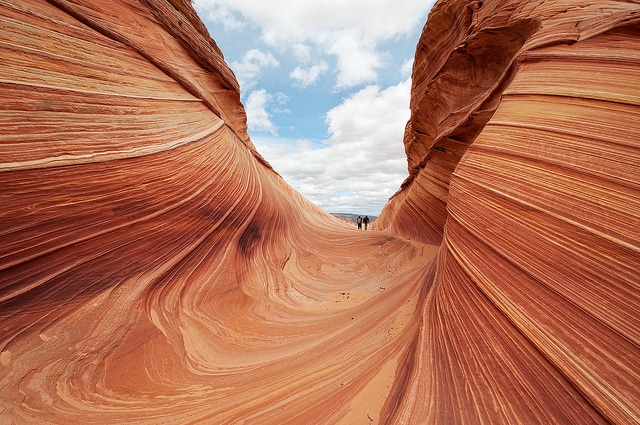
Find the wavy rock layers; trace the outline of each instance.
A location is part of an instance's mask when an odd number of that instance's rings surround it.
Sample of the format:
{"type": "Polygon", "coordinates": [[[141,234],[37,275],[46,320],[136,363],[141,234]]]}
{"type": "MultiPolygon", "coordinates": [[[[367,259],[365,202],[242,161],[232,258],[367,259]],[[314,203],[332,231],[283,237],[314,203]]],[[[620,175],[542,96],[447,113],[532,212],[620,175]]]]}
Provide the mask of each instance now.
{"type": "Polygon", "coordinates": [[[640,3],[622,1],[529,1],[439,2],[432,11],[417,50],[412,89],[412,117],[404,137],[411,175],[377,220],[375,225],[428,242],[442,241],[435,277],[423,305],[423,321],[416,351],[402,361],[407,371],[403,382],[396,385],[396,403],[385,418],[391,423],[640,423],[640,159],[640,3]]]}
{"type": "Polygon", "coordinates": [[[92,1],[42,1],[0,2],[0,121],[0,423],[142,423],[153,424],[324,423],[377,421],[392,384],[399,359],[418,332],[416,314],[427,260],[434,257],[437,248],[379,233],[354,231],[298,196],[256,153],[244,130],[245,120],[235,79],[187,2],[92,1]]]}

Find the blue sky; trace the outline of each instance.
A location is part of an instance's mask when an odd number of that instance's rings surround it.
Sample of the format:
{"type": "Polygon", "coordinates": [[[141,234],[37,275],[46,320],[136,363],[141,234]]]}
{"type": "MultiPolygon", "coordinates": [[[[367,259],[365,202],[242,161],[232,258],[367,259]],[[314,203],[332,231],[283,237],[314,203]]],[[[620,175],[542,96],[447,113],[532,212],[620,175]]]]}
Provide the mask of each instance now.
{"type": "Polygon", "coordinates": [[[434,0],[194,0],[194,6],[241,84],[241,98],[246,110],[250,136],[257,149],[288,183],[317,205],[329,212],[345,212],[376,215],[407,176],[406,159],[402,142],[404,128],[409,117],[409,98],[411,66],[418,38],[434,0]]]}

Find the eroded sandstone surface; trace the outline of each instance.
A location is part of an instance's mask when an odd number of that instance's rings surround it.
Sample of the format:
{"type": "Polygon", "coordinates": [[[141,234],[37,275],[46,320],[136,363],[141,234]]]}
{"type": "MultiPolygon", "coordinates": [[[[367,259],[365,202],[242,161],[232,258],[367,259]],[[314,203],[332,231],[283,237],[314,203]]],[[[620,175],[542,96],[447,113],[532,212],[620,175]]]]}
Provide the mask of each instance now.
{"type": "Polygon", "coordinates": [[[375,232],[358,232],[302,198],[263,160],[250,141],[236,79],[190,5],[184,0],[21,0],[0,3],[0,423],[205,424],[480,424],[640,423],[640,25],[640,3],[633,1],[439,1],[432,11],[417,48],[412,87],[411,116],[404,136],[410,176],[375,221],[375,232]]]}

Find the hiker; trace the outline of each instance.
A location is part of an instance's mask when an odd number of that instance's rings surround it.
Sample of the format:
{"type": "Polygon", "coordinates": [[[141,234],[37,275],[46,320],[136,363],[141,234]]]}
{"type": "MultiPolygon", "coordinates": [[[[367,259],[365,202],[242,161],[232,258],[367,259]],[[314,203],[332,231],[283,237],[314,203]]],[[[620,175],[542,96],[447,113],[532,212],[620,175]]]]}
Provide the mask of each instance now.
{"type": "Polygon", "coordinates": [[[363,220],[361,216],[358,216],[356,220],[357,226],[357,227],[359,230],[362,229],[362,224],[363,220]]]}
{"type": "Polygon", "coordinates": [[[368,216],[364,215],[366,216],[362,219],[362,221],[364,224],[364,228],[365,232],[367,229],[367,225],[368,227],[369,220],[368,216]]]}

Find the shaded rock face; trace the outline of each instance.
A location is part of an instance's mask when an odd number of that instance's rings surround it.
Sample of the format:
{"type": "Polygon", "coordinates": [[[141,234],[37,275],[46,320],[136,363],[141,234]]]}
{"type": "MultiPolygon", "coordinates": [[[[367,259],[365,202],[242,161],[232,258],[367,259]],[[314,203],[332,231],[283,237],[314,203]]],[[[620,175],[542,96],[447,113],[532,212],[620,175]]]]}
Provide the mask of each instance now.
{"type": "Polygon", "coordinates": [[[274,423],[384,423],[431,424],[518,423],[636,423],[640,421],[640,231],[640,123],[640,4],[627,1],[440,1],[432,11],[416,51],[410,119],[404,137],[410,176],[374,223],[378,232],[362,232],[321,211],[290,188],[257,153],[248,136],[236,80],[189,3],[178,0],[48,1],[0,2],[0,242],[0,417],[11,423],[274,423]]]}

